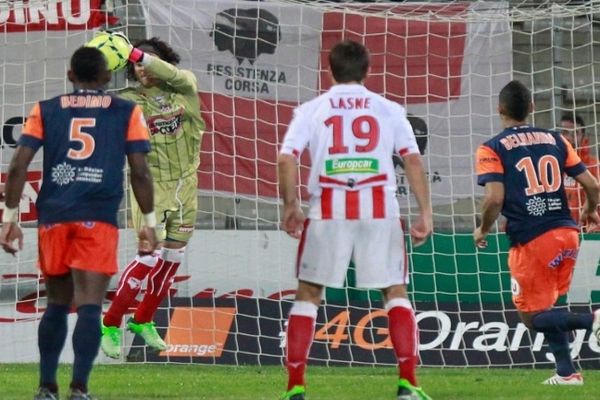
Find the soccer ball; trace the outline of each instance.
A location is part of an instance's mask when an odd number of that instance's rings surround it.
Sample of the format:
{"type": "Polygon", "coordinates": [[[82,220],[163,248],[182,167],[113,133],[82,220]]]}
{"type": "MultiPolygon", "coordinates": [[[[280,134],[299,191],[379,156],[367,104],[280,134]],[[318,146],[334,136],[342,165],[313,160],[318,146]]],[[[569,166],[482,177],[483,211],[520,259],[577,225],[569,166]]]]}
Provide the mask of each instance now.
{"type": "Polygon", "coordinates": [[[91,40],[84,45],[87,47],[94,47],[100,50],[104,55],[107,61],[107,66],[110,71],[116,71],[124,68],[127,64],[130,51],[129,45],[123,38],[111,34],[107,32],[100,32],[91,40]]]}

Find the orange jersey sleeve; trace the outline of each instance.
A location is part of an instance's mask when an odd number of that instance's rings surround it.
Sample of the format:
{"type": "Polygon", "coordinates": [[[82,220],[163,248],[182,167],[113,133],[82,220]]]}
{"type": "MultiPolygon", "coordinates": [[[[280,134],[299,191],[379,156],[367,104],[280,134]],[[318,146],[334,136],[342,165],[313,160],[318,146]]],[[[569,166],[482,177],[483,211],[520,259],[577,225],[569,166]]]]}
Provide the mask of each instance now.
{"type": "Polygon", "coordinates": [[[504,168],[500,158],[494,150],[487,146],[482,145],[477,149],[476,156],[476,174],[481,175],[493,173],[494,174],[504,174],[504,168]]]}
{"type": "Polygon", "coordinates": [[[36,103],[32,109],[25,123],[22,133],[28,135],[29,135],[41,140],[44,138],[44,132],[41,113],[40,104],[36,103]]]}
{"type": "Polygon", "coordinates": [[[138,140],[148,141],[149,137],[148,128],[140,106],[136,105],[133,110],[129,123],[127,135],[127,141],[140,141],[138,140]]]}
{"type": "Polygon", "coordinates": [[[577,165],[583,161],[581,159],[575,150],[572,146],[570,142],[561,135],[561,138],[565,145],[567,149],[567,157],[565,163],[565,167],[568,168],[573,167],[577,165]]]}

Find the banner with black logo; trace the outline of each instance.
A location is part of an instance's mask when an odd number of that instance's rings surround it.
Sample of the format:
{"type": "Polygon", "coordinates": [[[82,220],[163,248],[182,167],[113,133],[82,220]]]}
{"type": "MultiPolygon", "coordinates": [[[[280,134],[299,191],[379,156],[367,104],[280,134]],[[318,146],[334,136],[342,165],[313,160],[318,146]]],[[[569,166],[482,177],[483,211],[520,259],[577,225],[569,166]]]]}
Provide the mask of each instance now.
{"type": "Polygon", "coordinates": [[[262,99],[299,102],[307,100],[317,94],[322,20],[322,13],[312,7],[286,4],[212,0],[180,0],[169,3],[152,2],[152,6],[148,8],[147,23],[154,35],[166,38],[174,48],[189,51],[184,58],[185,66],[196,72],[201,90],[220,94],[262,99]]]}

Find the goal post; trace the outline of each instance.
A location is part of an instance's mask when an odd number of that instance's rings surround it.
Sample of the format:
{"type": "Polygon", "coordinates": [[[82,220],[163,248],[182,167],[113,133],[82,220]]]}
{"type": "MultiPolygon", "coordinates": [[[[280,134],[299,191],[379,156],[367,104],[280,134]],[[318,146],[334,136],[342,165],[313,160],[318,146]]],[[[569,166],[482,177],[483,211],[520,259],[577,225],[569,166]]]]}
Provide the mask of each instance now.
{"type": "MultiPolygon", "coordinates": [[[[276,178],[276,155],[295,107],[331,87],[326,65],[329,48],[340,39],[352,39],[363,43],[370,49],[372,64],[366,86],[407,108],[424,158],[434,207],[434,237],[424,246],[409,250],[411,274],[410,295],[415,304],[420,331],[422,365],[496,367],[552,365],[541,335],[532,334],[520,323],[511,301],[511,287],[506,266],[507,240],[502,232],[492,233],[487,250],[476,250],[471,239],[483,191],[476,184],[473,158],[477,146],[502,129],[496,110],[498,92],[510,79],[519,79],[532,89],[536,105],[531,122],[547,128],[558,128],[563,113],[576,113],[583,118],[592,150],[598,143],[596,104],[600,5],[595,2],[520,1],[380,2],[199,0],[75,0],[70,2],[14,1],[0,6],[0,22],[6,41],[0,55],[0,88],[3,128],[0,163],[5,173],[26,115],[36,101],[67,91],[66,70],[70,53],[100,29],[121,30],[134,40],[158,35],[181,54],[181,66],[194,72],[198,80],[203,116],[207,124],[202,143],[198,193],[200,208],[195,231],[168,298],[156,314],[157,327],[170,347],[160,355],[146,351],[140,339],[126,332],[122,362],[157,362],[227,364],[282,364],[286,319],[296,285],[294,274],[297,243],[279,230],[280,208],[276,178]]],[[[310,362],[328,365],[391,365],[395,363],[379,293],[354,288],[354,271],[350,267],[346,289],[327,290],[319,315],[310,362]]],[[[0,334],[14,339],[0,344],[1,362],[29,362],[37,360],[37,324],[45,305],[45,286],[36,269],[35,201],[40,184],[41,156],[35,157],[20,208],[26,235],[25,249],[16,258],[0,254],[0,334]]],[[[573,310],[586,310],[599,301],[600,279],[596,275],[600,246],[595,246],[596,234],[586,235],[568,299],[573,310]]],[[[122,270],[135,251],[135,235],[127,225],[128,198],[120,212],[121,236],[118,259],[122,270]]],[[[584,364],[591,365],[600,350],[587,332],[576,332],[572,353],[584,364]]],[[[399,197],[406,224],[417,214],[400,161],[396,159],[399,197]]],[[[302,199],[307,200],[305,184],[310,161],[305,154],[301,161],[302,199]]],[[[115,74],[112,90],[127,85],[123,74],[115,74]]],[[[105,305],[107,309],[116,282],[114,278],[105,305]]],[[[71,361],[68,345],[62,361],[71,361]]],[[[113,362],[100,354],[99,362],[113,362]]]]}

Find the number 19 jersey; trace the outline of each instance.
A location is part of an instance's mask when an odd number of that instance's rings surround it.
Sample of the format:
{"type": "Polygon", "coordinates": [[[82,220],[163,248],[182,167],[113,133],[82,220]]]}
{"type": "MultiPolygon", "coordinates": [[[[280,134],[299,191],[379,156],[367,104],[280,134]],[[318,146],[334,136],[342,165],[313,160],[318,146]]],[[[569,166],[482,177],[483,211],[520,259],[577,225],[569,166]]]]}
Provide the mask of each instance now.
{"type": "Polygon", "coordinates": [[[323,94],[297,108],[292,121],[286,133],[281,150],[281,154],[292,154],[298,157],[305,148],[309,148],[312,167],[309,175],[308,190],[311,197],[308,217],[312,219],[369,219],[398,218],[399,208],[396,198],[396,178],[392,157],[395,153],[401,156],[419,152],[415,137],[403,107],[376,94],[359,84],[337,84],[323,94]]]}
{"type": "Polygon", "coordinates": [[[508,128],[483,144],[478,148],[476,156],[476,167],[479,185],[483,186],[489,182],[503,182],[505,190],[504,203],[502,213],[507,219],[506,231],[512,246],[524,244],[552,229],[560,227],[572,227],[577,229],[577,225],[571,217],[563,182],[564,173],[570,176],[576,176],[585,171],[586,167],[568,141],[556,132],[525,125],[508,128]]]}

